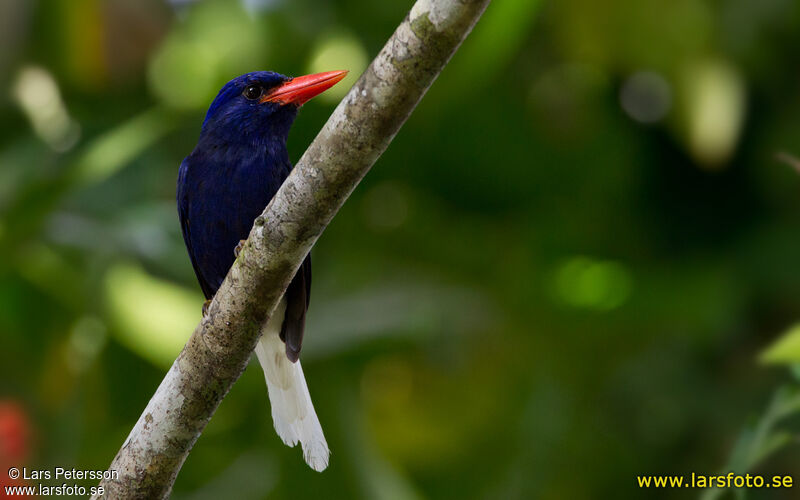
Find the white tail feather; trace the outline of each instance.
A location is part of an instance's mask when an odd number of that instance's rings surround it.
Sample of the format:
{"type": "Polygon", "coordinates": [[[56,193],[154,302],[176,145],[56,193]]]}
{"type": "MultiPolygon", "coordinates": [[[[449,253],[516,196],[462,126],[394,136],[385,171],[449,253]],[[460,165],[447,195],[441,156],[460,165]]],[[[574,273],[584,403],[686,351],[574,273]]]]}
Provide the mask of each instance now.
{"type": "Polygon", "coordinates": [[[300,441],[306,463],[317,472],[327,468],[330,452],[311,400],[300,362],[293,363],[286,357],[285,346],[279,335],[286,308],[286,300],[282,299],[270,319],[262,329],[262,335],[255,349],[256,355],[264,371],[272,410],[272,415],[276,431],[285,444],[293,448],[300,441]]]}

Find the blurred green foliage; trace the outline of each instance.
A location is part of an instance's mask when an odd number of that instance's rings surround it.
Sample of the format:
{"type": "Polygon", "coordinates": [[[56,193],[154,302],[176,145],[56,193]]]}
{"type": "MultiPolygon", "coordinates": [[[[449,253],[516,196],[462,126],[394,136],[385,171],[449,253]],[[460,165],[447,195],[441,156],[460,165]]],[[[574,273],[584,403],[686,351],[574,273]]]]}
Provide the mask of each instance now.
{"type": "MultiPolygon", "coordinates": [[[[497,0],[375,167],[315,247],[315,279],[303,366],[333,453],[330,470],[316,475],[273,432],[262,373],[252,365],[230,393],[189,457],[175,485],[175,499],[233,498],[694,498],[701,491],[637,490],[636,474],[713,474],[728,467],[768,475],[797,471],[797,384],[789,369],[800,363],[800,178],[784,160],[800,154],[800,4],[791,0],[615,0],[497,0]]],[[[352,70],[341,91],[351,85],[409,9],[412,2],[244,0],[240,1],[4,0],[0,13],[0,398],[26,418],[23,452],[13,456],[30,467],[106,468],[198,319],[202,302],[179,232],[173,196],[178,165],[194,146],[205,109],[222,83],[247,70],[270,69],[292,75],[329,69],[352,70]]],[[[290,137],[290,155],[297,160],[336,102],[322,99],[305,105],[290,137]]],[[[748,498],[795,498],[792,490],[748,491],[748,498]]]]}

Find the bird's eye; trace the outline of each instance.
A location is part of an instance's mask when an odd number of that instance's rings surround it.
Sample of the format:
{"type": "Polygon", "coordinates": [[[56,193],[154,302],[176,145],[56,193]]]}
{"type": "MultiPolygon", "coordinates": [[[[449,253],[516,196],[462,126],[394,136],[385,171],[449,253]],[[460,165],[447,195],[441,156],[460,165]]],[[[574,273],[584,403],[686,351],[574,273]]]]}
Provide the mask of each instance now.
{"type": "Polygon", "coordinates": [[[258,98],[262,95],[262,87],[258,85],[248,85],[243,92],[244,97],[250,100],[254,100],[258,98]]]}

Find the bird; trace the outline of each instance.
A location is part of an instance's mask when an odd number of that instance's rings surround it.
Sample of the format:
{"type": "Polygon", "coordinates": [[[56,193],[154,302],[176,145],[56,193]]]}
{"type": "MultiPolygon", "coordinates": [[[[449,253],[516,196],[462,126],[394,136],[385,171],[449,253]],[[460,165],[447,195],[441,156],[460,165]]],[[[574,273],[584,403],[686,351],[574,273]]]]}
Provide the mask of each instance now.
{"type": "MultiPolygon", "coordinates": [[[[206,300],[203,313],[226,276],[254,222],[276,193],[292,169],[286,145],[288,134],[301,106],[343,79],[348,71],[332,71],[291,78],[272,71],[257,71],[238,76],[223,86],[208,109],[195,148],[181,163],[178,173],[176,198],[183,238],[196,276],[206,300]]],[[[292,447],[300,442],[306,463],[313,469],[321,472],[328,466],[330,452],[312,402],[299,359],[310,298],[311,276],[311,254],[305,258],[270,318],[262,327],[255,353],[265,375],[275,430],[285,444],[292,447]]]]}

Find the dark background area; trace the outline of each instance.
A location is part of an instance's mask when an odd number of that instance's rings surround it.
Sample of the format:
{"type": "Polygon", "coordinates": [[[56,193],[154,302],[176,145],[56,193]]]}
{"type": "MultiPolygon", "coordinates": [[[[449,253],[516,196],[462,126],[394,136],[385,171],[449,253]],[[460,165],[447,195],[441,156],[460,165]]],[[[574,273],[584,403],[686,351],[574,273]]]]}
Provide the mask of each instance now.
{"type": "MultiPolygon", "coordinates": [[[[749,473],[768,475],[797,473],[800,400],[800,175],[800,4],[791,0],[615,0],[497,0],[314,249],[314,283],[303,360],[309,387],[333,453],[329,470],[320,475],[306,467],[298,450],[285,448],[273,431],[263,374],[254,362],[226,398],[184,465],[173,498],[362,498],[396,500],[422,498],[735,498],[728,490],[639,490],[636,475],[749,473]]],[[[303,108],[290,136],[290,157],[297,160],[336,104],[409,10],[412,2],[246,0],[240,1],[4,0],[0,6],[0,484],[7,483],[6,466],[106,468],[198,320],[203,301],[181,238],[174,200],[177,166],[195,145],[205,110],[224,82],[246,71],[269,69],[290,75],[337,69],[352,70],[347,80],[303,108]]],[[[796,498],[792,490],[739,490],[749,498],[796,498]]]]}

